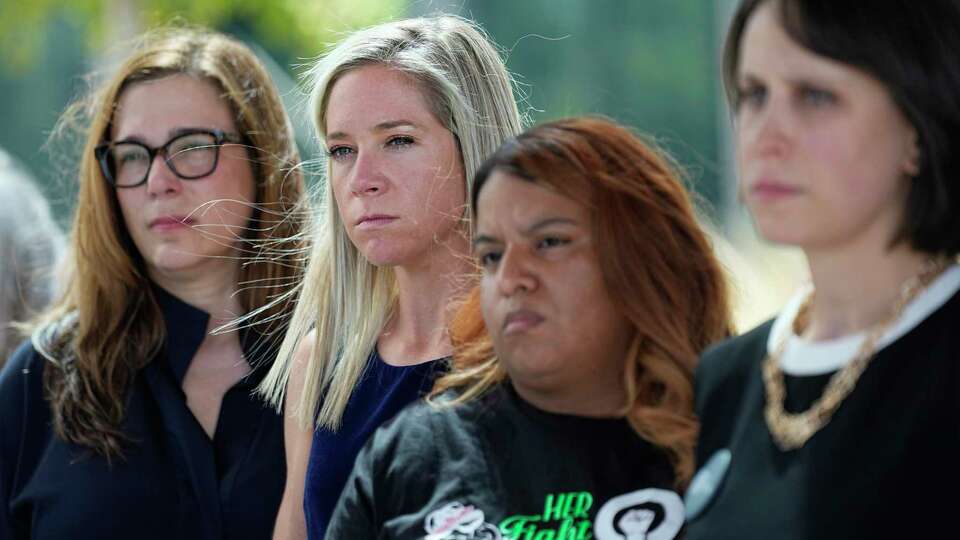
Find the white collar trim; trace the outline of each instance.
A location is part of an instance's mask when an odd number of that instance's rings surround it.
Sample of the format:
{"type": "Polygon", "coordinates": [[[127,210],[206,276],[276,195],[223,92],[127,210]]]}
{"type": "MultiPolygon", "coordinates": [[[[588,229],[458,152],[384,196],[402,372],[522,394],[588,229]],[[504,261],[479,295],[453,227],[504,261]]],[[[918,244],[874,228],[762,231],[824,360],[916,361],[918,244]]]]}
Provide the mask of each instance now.
{"type": "MultiPolygon", "coordinates": [[[[812,291],[812,284],[806,283],[795,293],[775,320],[767,339],[767,353],[771,353],[785,336],[788,340],[780,362],[782,371],[787,374],[799,376],[820,375],[836,371],[851,361],[865,338],[865,331],[830,340],[813,342],[795,335],[792,331],[794,320],[804,300],[812,291]]],[[[895,325],[888,329],[878,342],[877,351],[885,347],[913,329],[956,294],[960,286],[960,265],[953,264],[909,303],[895,325]]]]}

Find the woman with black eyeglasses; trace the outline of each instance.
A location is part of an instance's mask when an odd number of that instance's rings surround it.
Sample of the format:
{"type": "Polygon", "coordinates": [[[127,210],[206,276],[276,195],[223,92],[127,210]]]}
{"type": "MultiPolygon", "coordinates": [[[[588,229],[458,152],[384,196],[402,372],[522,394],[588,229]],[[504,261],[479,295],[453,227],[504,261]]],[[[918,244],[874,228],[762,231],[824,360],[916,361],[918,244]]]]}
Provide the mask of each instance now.
{"type": "Polygon", "coordinates": [[[268,539],[283,490],[285,468],[281,417],[251,395],[273,359],[289,305],[273,301],[301,276],[293,241],[300,229],[291,211],[301,197],[302,179],[293,168],[298,159],[289,123],[267,73],[246,46],[221,34],[177,29],[146,36],[116,74],[63,118],[64,127],[74,126],[81,112],[88,113],[85,148],[79,164],[79,192],[69,255],[70,275],[63,297],[39,319],[29,342],[21,346],[0,374],[0,538],[268,539]],[[250,314],[242,331],[211,334],[213,329],[244,314],[250,314]]]}

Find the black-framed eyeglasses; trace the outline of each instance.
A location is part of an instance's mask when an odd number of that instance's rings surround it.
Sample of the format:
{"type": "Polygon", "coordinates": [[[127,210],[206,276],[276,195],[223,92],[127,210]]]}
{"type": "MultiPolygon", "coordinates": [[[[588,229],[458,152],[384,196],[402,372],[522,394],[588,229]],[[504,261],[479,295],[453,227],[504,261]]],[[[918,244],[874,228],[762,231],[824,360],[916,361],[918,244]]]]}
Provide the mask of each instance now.
{"type": "Polygon", "coordinates": [[[158,147],[150,147],[137,141],[117,141],[100,144],[95,149],[95,154],[105,179],[114,186],[120,188],[135,187],[145,183],[154,160],[158,154],[162,155],[167,166],[177,177],[187,180],[200,179],[213,173],[217,167],[220,147],[226,143],[241,143],[239,137],[214,129],[197,129],[182,132],[158,147]]]}

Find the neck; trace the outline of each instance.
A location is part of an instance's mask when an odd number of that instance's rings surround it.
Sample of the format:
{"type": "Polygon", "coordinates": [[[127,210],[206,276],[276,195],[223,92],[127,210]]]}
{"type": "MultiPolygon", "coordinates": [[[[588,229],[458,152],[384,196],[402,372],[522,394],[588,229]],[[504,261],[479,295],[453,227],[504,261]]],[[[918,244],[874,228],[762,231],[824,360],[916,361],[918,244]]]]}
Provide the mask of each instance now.
{"type": "Polygon", "coordinates": [[[416,264],[399,266],[394,269],[398,290],[397,304],[393,316],[388,322],[378,342],[381,357],[388,363],[396,365],[411,365],[450,355],[453,349],[446,331],[451,303],[466,294],[472,281],[467,277],[473,266],[468,254],[467,245],[465,239],[462,246],[439,245],[428,255],[420,258],[416,264]]]}
{"type": "Polygon", "coordinates": [[[538,388],[534,385],[526,385],[515,379],[510,380],[520,397],[537,408],[550,413],[599,418],[612,418],[623,417],[627,396],[620,375],[613,380],[591,380],[573,387],[550,389],[538,388]]]}
{"type": "Polygon", "coordinates": [[[158,285],[181,300],[210,314],[209,329],[216,328],[242,315],[243,311],[237,293],[237,284],[239,277],[239,266],[234,262],[227,268],[220,267],[215,269],[207,268],[194,272],[180,271],[176,272],[150,271],[150,278],[158,285]]]}
{"type": "Polygon", "coordinates": [[[813,340],[827,340],[862,331],[880,322],[889,316],[894,304],[902,293],[903,284],[922,270],[924,262],[930,257],[903,244],[891,248],[879,243],[874,243],[829,250],[805,250],[816,295],[810,307],[810,317],[805,336],[813,340]]]}

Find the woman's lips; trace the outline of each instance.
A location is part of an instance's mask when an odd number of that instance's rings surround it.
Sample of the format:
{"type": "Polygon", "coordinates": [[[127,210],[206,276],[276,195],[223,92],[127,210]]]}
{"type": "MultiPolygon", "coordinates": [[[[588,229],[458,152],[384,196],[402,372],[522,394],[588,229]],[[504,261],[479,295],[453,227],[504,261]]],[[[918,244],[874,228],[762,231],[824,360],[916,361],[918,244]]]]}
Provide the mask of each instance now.
{"type": "Polygon", "coordinates": [[[503,335],[509,335],[527,331],[537,326],[545,320],[542,315],[530,310],[517,310],[508,314],[504,321],[503,328],[503,335]]]}
{"type": "Polygon", "coordinates": [[[361,229],[371,229],[385,226],[398,219],[394,216],[375,214],[362,216],[356,223],[356,228],[361,229]]]}
{"type": "Polygon", "coordinates": [[[149,227],[152,230],[160,232],[174,231],[190,227],[195,221],[184,216],[163,216],[154,219],[150,222],[149,227]]]}
{"type": "Polygon", "coordinates": [[[750,190],[750,197],[756,199],[763,201],[775,201],[794,196],[802,192],[798,188],[782,182],[771,180],[760,180],[753,185],[750,190]]]}

